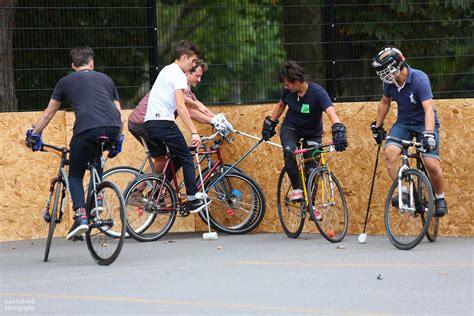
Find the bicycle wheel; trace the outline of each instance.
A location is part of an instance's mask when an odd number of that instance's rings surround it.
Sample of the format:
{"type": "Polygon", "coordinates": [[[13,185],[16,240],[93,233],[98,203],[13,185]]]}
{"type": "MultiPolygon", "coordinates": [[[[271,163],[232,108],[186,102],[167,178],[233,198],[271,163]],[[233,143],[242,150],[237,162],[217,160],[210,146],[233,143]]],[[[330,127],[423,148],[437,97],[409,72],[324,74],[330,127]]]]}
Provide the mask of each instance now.
{"type": "Polygon", "coordinates": [[[125,200],[128,218],[127,227],[128,232],[135,240],[143,242],[156,241],[165,235],[171,228],[175,220],[177,212],[177,197],[175,191],[168,181],[163,181],[162,177],[155,174],[147,174],[139,177],[128,186],[125,195],[125,200]]]}
{"type": "MultiPolygon", "coordinates": [[[[126,227],[126,217],[124,200],[120,190],[115,184],[109,181],[103,181],[97,185],[96,194],[102,201],[102,210],[90,215],[91,224],[89,229],[86,233],[86,240],[88,248],[94,260],[100,265],[109,265],[114,262],[120,253],[125,239],[126,227]],[[120,232],[120,236],[114,237],[106,232],[110,230],[120,232]]],[[[88,210],[94,209],[95,204],[95,199],[94,194],[90,194],[88,202],[88,210]]]]}
{"type": "Polygon", "coordinates": [[[285,167],[284,166],[280,173],[277,189],[277,203],[279,219],[285,234],[290,238],[298,238],[302,231],[304,226],[305,214],[305,203],[291,202],[288,199],[288,194],[293,188],[285,167]]]}
{"type": "MultiPolygon", "coordinates": [[[[418,210],[420,215],[423,227],[427,221],[427,213],[426,211],[429,206],[428,198],[426,195],[430,193],[424,192],[422,187],[420,183],[417,186],[417,195],[418,197],[417,202],[417,206],[421,204],[421,209],[418,210]]],[[[434,209],[431,212],[432,215],[426,234],[427,239],[431,242],[436,241],[438,235],[439,227],[439,217],[434,217],[434,209]]]]}
{"type": "Polygon", "coordinates": [[[341,186],[339,182],[333,173],[321,168],[318,168],[312,171],[308,179],[307,189],[310,194],[309,205],[310,215],[318,230],[323,237],[329,241],[335,243],[342,241],[347,232],[348,226],[348,211],[345,196],[341,186]]]}
{"type": "Polygon", "coordinates": [[[388,237],[392,244],[399,249],[406,250],[414,248],[425,236],[431,221],[433,206],[433,201],[431,185],[425,174],[415,169],[407,169],[402,174],[401,185],[406,188],[407,192],[399,192],[398,179],[393,182],[388,194],[385,207],[385,226],[388,237]],[[421,210],[417,201],[419,197],[418,192],[422,193],[423,198],[426,204],[421,210]],[[392,198],[396,202],[400,193],[404,200],[401,204],[405,204],[400,207],[399,203],[392,203],[392,198]],[[422,215],[425,219],[424,224],[419,223],[422,215]]]}
{"type": "MultiPolygon", "coordinates": [[[[253,230],[259,225],[263,218],[265,213],[265,201],[263,193],[255,181],[248,176],[239,172],[230,172],[209,189],[208,186],[218,179],[218,175],[212,177],[205,182],[205,186],[208,196],[212,202],[208,205],[209,213],[209,220],[212,226],[218,231],[229,234],[244,234],[253,230]]],[[[204,208],[199,214],[203,221],[207,223],[206,211],[204,208]]]]}
{"type": "Polygon", "coordinates": [[[116,184],[123,193],[128,186],[134,179],[140,175],[140,170],[136,168],[127,166],[117,166],[104,171],[102,178],[103,182],[105,180],[110,181],[116,184]]]}
{"type": "MultiPolygon", "coordinates": [[[[65,201],[61,197],[62,192],[64,187],[64,183],[60,180],[56,180],[52,194],[53,202],[52,206],[52,210],[49,217],[48,230],[48,235],[46,243],[45,251],[44,256],[44,262],[48,262],[49,255],[52,239],[54,235],[54,232],[56,225],[59,221],[59,215],[58,210],[61,210],[63,201],[65,201]]],[[[49,214],[49,210],[45,210],[48,212],[49,214]]]]}

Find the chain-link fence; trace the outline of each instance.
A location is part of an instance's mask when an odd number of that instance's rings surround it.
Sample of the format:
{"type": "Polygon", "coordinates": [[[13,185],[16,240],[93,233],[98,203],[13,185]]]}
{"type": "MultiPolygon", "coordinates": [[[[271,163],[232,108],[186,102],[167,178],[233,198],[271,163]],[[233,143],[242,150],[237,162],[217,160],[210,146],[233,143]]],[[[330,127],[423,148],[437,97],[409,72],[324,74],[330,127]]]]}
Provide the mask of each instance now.
{"type": "Polygon", "coordinates": [[[195,92],[205,104],[233,104],[274,102],[279,99],[282,87],[277,78],[283,62],[290,59],[295,60],[305,68],[311,81],[321,84],[335,101],[353,101],[376,100],[381,96],[381,82],[370,68],[370,60],[376,51],[387,44],[394,44],[401,48],[411,66],[425,71],[430,78],[435,98],[474,97],[474,6],[472,1],[423,1],[403,2],[391,0],[361,2],[357,1],[277,0],[182,0],[84,0],[80,2],[71,0],[2,0],[0,10],[0,102],[2,111],[43,109],[47,103],[57,80],[71,71],[68,54],[71,47],[88,45],[94,48],[96,69],[104,72],[113,78],[118,88],[124,107],[133,107],[149,88],[160,69],[171,62],[174,45],[183,38],[193,41],[203,50],[209,69],[195,92]]]}

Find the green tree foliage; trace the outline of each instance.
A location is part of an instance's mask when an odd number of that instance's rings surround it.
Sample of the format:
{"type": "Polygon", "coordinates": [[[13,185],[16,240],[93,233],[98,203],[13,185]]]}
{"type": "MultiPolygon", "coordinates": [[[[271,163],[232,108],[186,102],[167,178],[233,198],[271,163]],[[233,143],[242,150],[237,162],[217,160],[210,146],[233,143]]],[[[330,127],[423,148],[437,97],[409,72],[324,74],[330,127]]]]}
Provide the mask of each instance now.
{"type": "Polygon", "coordinates": [[[232,103],[257,102],[270,99],[278,99],[281,89],[277,80],[278,70],[285,58],[285,52],[282,45],[280,22],[281,18],[281,9],[273,4],[274,1],[229,0],[225,1],[160,1],[157,8],[158,20],[158,35],[159,49],[162,53],[159,57],[160,67],[172,62],[173,45],[181,39],[186,38],[198,45],[203,51],[205,60],[210,64],[209,71],[205,74],[203,82],[197,89],[200,98],[205,102],[220,103],[232,103]]]}
{"type": "Polygon", "coordinates": [[[104,72],[112,77],[119,89],[119,93],[124,103],[137,99],[137,93],[148,75],[148,28],[146,8],[143,1],[131,0],[114,1],[110,0],[84,0],[80,1],[66,0],[18,0],[16,11],[16,28],[14,34],[14,49],[15,87],[20,109],[43,109],[48,102],[55,85],[60,78],[71,72],[69,52],[72,47],[89,46],[94,48],[96,70],[104,72]]]}
{"type": "MultiPolygon", "coordinates": [[[[452,95],[452,91],[460,91],[457,96],[463,96],[462,90],[468,90],[465,95],[472,95],[474,78],[474,8],[472,1],[465,0],[437,1],[420,2],[395,0],[369,1],[370,4],[360,4],[360,0],[345,1],[344,5],[336,6],[336,24],[340,43],[337,50],[337,60],[359,60],[350,67],[347,63],[342,62],[336,73],[337,78],[369,77],[374,75],[370,65],[370,60],[379,49],[388,44],[393,44],[401,48],[406,57],[409,64],[424,71],[429,75],[435,95],[439,97],[448,97],[452,95]],[[451,93],[441,93],[449,90],[451,93]]],[[[347,95],[351,96],[362,95],[380,94],[380,85],[378,81],[364,80],[349,80],[350,85],[341,84],[339,88],[339,95],[347,95]]]]}

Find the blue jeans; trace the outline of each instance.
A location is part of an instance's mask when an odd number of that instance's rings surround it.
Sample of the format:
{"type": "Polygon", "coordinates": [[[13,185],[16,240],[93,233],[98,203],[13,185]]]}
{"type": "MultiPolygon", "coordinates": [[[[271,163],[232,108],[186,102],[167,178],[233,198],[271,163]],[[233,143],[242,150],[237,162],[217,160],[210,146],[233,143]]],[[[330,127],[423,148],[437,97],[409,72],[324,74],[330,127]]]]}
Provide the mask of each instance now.
{"type": "Polygon", "coordinates": [[[174,121],[153,120],[145,122],[144,127],[150,138],[157,143],[164,143],[168,149],[171,155],[175,156],[178,161],[182,165],[186,190],[189,199],[193,199],[198,190],[195,181],[195,172],[193,158],[183,135],[174,121]]]}
{"type": "MultiPolygon", "coordinates": [[[[280,136],[281,142],[283,149],[283,153],[285,165],[287,172],[292,184],[293,189],[302,189],[302,185],[300,180],[296,161],[292,152],[292,151],[296,150],[298,142],[302,138],[293,128],[286,126],[282,126],[280,132],[280,136]]],[[[309,147],[308,142],[314,142],[321,143],[322,137],[305,137],[304,140],[304,147],[309,147]]],[[[305,165],[305,170],[308,171],[312,168],[316,168],[316,162],[312,161],[305,165]]],[[[304,158],[308,158],[312,157],[310,152],[304,154],[304,158]]]]}
{"type": "MultiPolygon", "coordinates": [[[[81,207],[86,207],[83,181],[84,175],[89,163],[94,163],[94,158],[97,148],[96,139],[101,136],[107,136],[109,139],[109,144],[114,144],[120,135],[120,127],[101,127],[87,130],[79,134],[72,137],[70,144],[69,167],[69,174],[68,178],[69,182],[69,188],[73,205],[73,209],[75,210],[81,207]]],[[[95,165],[100,177],[102,177],[102,167],[100,163],[95,165]]],[[[91,181],[89,184],[89,192],[91,189],[91,181]]]]}
{"type": "MultiPolygon", "coordinates": [[[[396,122],[390,130],[389,135],[398,138],[405,140],[412,140],[414,135],[416,137],[416,141],[421,142],[422,138],[422,135],[425,130],[424,124],[407,124],[396,122]]],[[[433,158],[439,160],[440,158],[440,151],[439,132],[438,130],[439,126],[435,126],[434,133],[437,144],[437,148],[435,150],[421,154],[424,156],[433,158]]],[[[389,140],[387,140],[384,147],[386,147],[389,145],[394,145],[402,149],[402,145],[396,142],[389,140]]]]}

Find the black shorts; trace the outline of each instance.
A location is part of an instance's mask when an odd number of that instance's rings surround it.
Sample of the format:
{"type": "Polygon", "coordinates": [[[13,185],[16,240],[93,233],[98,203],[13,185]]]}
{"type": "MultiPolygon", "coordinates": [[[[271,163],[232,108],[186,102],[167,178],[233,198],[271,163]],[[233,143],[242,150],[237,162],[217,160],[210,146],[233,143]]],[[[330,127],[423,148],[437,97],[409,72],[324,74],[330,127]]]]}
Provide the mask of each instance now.
{"type": "Polygon", "coordinates": [[[128,128],[131,134],[143,145],[142,138],[146,141],[151,156],[154,157],[165,155],[167,152],[166,147],[163,142],[159,142],[151,140],[151,139],[145,130],[143,124],[138,124],[128,121],[128,128]]]}

